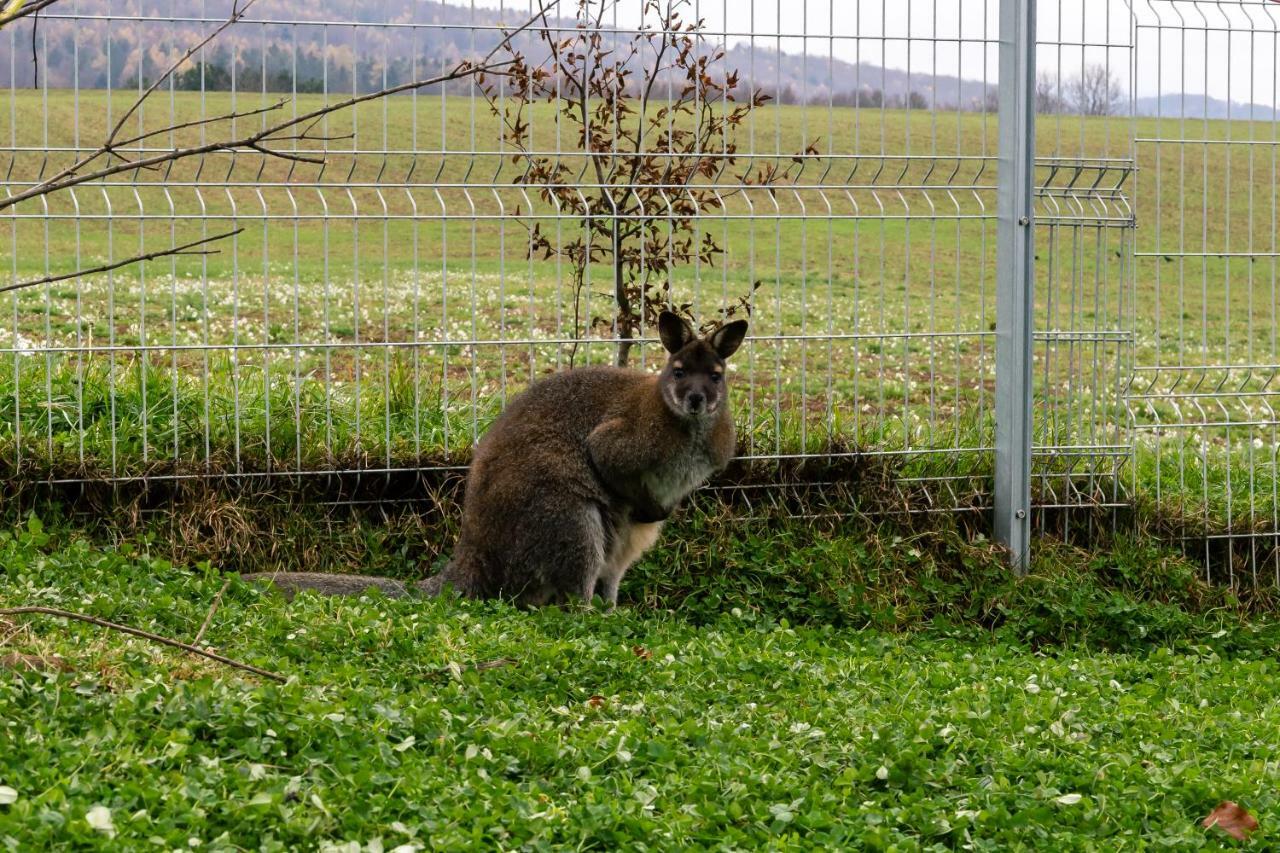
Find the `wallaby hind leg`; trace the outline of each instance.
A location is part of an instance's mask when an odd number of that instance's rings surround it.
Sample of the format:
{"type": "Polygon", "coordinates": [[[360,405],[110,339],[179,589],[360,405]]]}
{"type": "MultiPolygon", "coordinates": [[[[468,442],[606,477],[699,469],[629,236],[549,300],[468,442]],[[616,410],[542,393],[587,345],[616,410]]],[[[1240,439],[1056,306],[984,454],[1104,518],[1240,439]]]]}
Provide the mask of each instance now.
{"type": "Polygon", "coordinates": [[[650,548],[654,545],[659,537],[663,522],[630,524],[620,529],[615,539],[604,570],[601,574],[602,596],[611,608],[616,607],[619,585],[627,570],[650,548]]]}
{"type": "Polygon", "coordinates": [[[589,603],[605,565],[606,547],[606,528],[599,508],[593,504],[582,504],[562,510],[554,521],[530,520],[529,528],[538,530],[510,554],[506,568],[508,594],[514,594],[520,603],[533,605],[549,591],[555,591],[550,600],[578,597],[589,603]]]}
{"type": "Polygon", "coordinates": [[[607,541],[607,535],[604,522],[600,510],[593,506],[583,510],[581,527],[584,537],[582,552],[583,556],[581,586],[581,597],[584,604],[588,606],[592,604],[598,582],[605,568],[607,541]]]}

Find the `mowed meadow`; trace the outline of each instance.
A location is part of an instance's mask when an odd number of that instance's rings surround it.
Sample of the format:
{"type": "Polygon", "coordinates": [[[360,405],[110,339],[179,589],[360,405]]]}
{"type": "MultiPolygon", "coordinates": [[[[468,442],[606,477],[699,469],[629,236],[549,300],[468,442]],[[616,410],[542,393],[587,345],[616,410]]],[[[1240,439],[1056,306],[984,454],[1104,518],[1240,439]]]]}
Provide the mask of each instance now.
{"type": "MultiPolygon", "coordinates": [[[[323,165],[241,151],[209,154],[16,205],[0,215],[6,279],[23,281],[87,268],[240,228],[206,255],[169,258],[0,296],[0,458],[22,470],[57,475],[407,467],[461,461],[507,397],[538,375],[574,364],[610,362],[611,277],[607,264],[591,268],[579,301],[567,261],[528,255],[528,229],[536,226],[563,246],[582,233],[581,222],[517,182],[525,167],[483,99],[437,94],[387,99],[331,116],[312,131],[325,140],[287,140],[279,146],[311,156],[324,149],[323,165]],[[574,349],[575,330],[593,324],[588,341],[574,349]]],[[[996,117],[984,114],[788,106],[757,109],[735,137],[740,158],[715,180],[717,204],[703,206],[692,236],[718,244],[715,263],[678,266],[670,276],[671,296],[702,319],[752,293],[754,338],[734,364],[744,454],[764,457],[863,448],[916,459],[920,474],[979,477],[989,470],[994,373],[996,117]],[[775,186],[742,188],[737,175],[773,163],[791,169],[775,186]]],[[[1275,125],[1256,122],[1041,116],[1039,138],[1043,192],[1037,207],[1037,387],[1042,445],[1083,449],[1040,459],[1045,471],[1114,476],[1132,423],[1165,427],[1138,431],[1139,475],[1196,507],[1226,507],[1208,466],[1158,466],[1160,454],[1210,451],[1274,485],[1275,427],[1249,427],[1245,445],[1231,431],[1167,429],[1187,416],[1174,391],[1216,379],[1186,366],[1239,365],[1221,373],[1248,422],[1276,370],[1277,150],[1275,125]]],[[[80,149],[93,149],[133,101],[134,93],[14,91],[0,117],[8,191],[60,172],[80,149]]],[[[121,132],[124,139],[174,124],[195,124],[138,142],[143,150],[235,137],[322,104],[322,96],[300,95],[263,115],[199,124],[198,120],[275,104],[282,95],[159,92],[121,132]]],[[[583,168],[574,128],[544,106],[529,113],[529,147],[583,168]]],[[[650,369],[662,360],[652,342],[637,357],[650,369]]]]}

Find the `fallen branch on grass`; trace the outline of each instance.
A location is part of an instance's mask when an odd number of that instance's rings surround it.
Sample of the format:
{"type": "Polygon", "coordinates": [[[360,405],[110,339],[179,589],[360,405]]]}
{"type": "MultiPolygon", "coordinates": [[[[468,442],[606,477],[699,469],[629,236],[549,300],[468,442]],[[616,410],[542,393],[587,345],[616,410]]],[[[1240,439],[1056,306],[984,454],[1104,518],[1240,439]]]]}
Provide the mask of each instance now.
{"type": "Polygon", "coordinates": [[[450,676],[459,680],[464,672],[482,672],[517,665],[519,661],[508,658],[498,658],[492,660],[476,662],[468,664],[459,664],[455,662],[451,662],[434,670],[433,674],[440,677],[450,676]]]}
{"type": "Polygon", "coordinates": [[[517,660],[506,658],[495,659],[471,664],[468,668],[474,671],[484,671],[501,668],[518,664],[517,660]]]}
{"type": "Polygon", "coordinates": [[[60,609],[40,606],[0,608],[0,615],[8,616],[30,614],[40,614],[80,621],[183,650],[196,655],[282,683],[288,681],[284,675],[241,662],[199,647],[146,631],[84,614],[60,609]]]}
{"type": "Polygon", "coordinates": [[[229,587],[232,579],[228,578],[219,590],[214,599],[210,607],[205,619],[192,643],[194,646],[199,646],[206,632],[210,626],[213,618],[221,602],[223,595],[229,587]]]}

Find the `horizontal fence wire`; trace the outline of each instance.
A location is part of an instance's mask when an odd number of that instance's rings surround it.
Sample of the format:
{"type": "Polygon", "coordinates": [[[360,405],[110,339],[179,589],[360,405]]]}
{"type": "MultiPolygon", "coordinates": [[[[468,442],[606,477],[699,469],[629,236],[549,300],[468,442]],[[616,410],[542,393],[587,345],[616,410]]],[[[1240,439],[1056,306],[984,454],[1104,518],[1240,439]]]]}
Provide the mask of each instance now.
{"type": "Polygon", "coordinates": [[[1143,226],[1134,259],[1138,286],[1138,364],[1126,389],[1126,403],[1134,423],[1137,461],[1134,476],[1146,499],[1160,508],[1166,534],[1203,562],[1207,579],[1234,584],[1280,583],[1280,487],[1277,476],[1277,450],[1280,445],[1280,329],[1277,325],[1277,260],[1280,256],[1280,201],[1277,193],[1280,146],[1280,7],[1260,1],[1211,2],[1165,1],[1134,4],[1135,31],[1141,56],[1139,84],[1155,94],[1149,113],[1137,126],[1135,140],[1142,172],[1139,213],[1143,226]]]}
{"type": "MultiPolygon", "coordinates": [[[[211,255],[169,259],[9,294],[10,320],[0,342],[5,377],[4,450],[12,465],[64,483],[93,478],[263,476],[456,467],[512,394],[551,370],[615,361],[619,334],[613,270],[598,258],[577,281],[566,248],[590,230],[582,215],[607,189],[561,100],[531,104],[522,136],[501,119],[515,103],[509,79],[428,87],[324,117],[313,140],[289,140],[289,160],[240,147],[94,181],[2,211],[16,283],[240,228],[211,255]],[[526,178],[531,163],[554,160],[573,187],[549,196],[526,178]],[[530,252],[535,229],[551,246],[530,252]]],[[[673,4],[695,26],[693,52],[717,59],[710,74],[740,78],[735,104],[751,91],[770,95],[730,133],[686,146],[606,144],[613,163],[710,163],[693,181],[652,179],[616,194],[610,220],[652,228],[659,254],[686,236],[716,249],[658,266],[664,292],[702,321],[750,296],[752,335],[732,366],[742,454],[748,463],[871,455],[894,461],[907,481],[947,483],[956,508],[969,507],[990,473],[995,187],[995,11],[971,0],[958,9],[912,1],[910,27],[878,3],[805,2],[798,31],[776,3],[673,4]],[[786,171],[777,181],[757,181],[760,169],[786,171]]],[[[290,2],[264,3],[193,55],[130,119],[124,157],[140,159],[252,129],[337,99],[437,73],[485,52],[537,10],[529,3],[477,7],[383,1],[321,10],[290,2]]],[[[227,20],[229,2],[66,0],[2,33],[9,102],[1,130],[9,195],[25,192],[87,153],[176,56],[227,20]]],[[[1127,216],[1117,190],[1124,164],[1047,162],[1046,216],[1091,222],[1127,216]]],[[[561,39],[596,35],[611,51],[637,50],[636,75],[660,61],[652,38],[667,4],[621,3],[580,28],[568,3],[539,24],[561,39]]],[[[663,358],[646,317],[631,362],[653,370],[663,358]]],[[[679,99],[672,79],[658,78],[650,111],[679,99]]],[[[732,107],[722,91],[718,102],[694,105],[699,116],[725,115],[732,107]]],[[[530,58],[546,48],[528,31],[511,44],[530,58]]]]}
{"type": "MultiPolygon", "coordinates": [[[[514,76],[465,77],[366,101],[280,133],[265,151],[243,144],[100,177],[0,208],[1,287],[114,265],[135,256],[236,232],[201,247],[211,253],[166,257],[0,294],[0,467],[13,475],[49,482],[271,478],[461,470],[481,434],[514,393],[551,371],[618,360],[653,371],[664,359],[648,314],[629,327],[615,296],[619,280],[709,322],[749,300],[752,334],[731,368],[743,462],[762,465],[872,458],[930,494],[918,513],[988,510],[994,435],[998,1],[697,0],[673,5],[712,83],[631,143],[616,111],[589,151],[565,74],[547,74],[524,111],[514,76]],[[628,232],[634,267],[619,274],[601,237],[628,232]],[[758,93],[769,96],[721,134],[697,135],[758,93]],[[645,181],[618,177],[645,166],[645,181]],[[590,264],[572,254],[589,243],[590,264]]],[[[1037,14],[1033,519],[1038,530],[1088,537],[1140,503],[1219,580],[1279,579],[1277,479],[1276,182],[1276,9],[1263,0],[1043,0],[1037,14]]],[[[40,187],[86,156],[120,164],[241,137],[336,103],[445,73],[496,48],[546,67],[547,38],[630,56],[630,122],[680,102],[685,85],[672,69],[655,76],[642,108],[637,82],[658,64],[665,3],[615,3],[560,3],[542,20],[534,3],[259,2],[219,32],[238,7],[227,0],[62,0],[0,29],[0,165],[7,199],[40,187]],[[99,146],[121,118],[120,144],[103,156],[99,146]]]]}

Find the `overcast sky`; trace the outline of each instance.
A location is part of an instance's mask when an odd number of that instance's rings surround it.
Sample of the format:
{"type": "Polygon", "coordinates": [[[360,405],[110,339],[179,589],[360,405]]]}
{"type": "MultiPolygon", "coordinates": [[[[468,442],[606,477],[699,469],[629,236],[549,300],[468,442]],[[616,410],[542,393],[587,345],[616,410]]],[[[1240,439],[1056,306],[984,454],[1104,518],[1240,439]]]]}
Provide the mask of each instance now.
{"type": "MultiPolygon", "coordinates": [[[[1184,92],[1204,93],[1237,101],[1275,105],[1280,65],[1280,4],[1271,0],[1131,0],[1040,0],[1038,7],[1039,67],[1069,79],[1085,65],[1108,63],[1129,90],[1135,66],[1137,95],[1184,92]]],[[[868,63],[906,70],[955,75],[994,81],[996,77],[1000,0],[690,0],[691,17],[705,17],[709,30],[725,33],[729,45],[752,40],[760,47],[868,63]]],[[[621,0],[616,13],[618,26],[634,26],[642,0],[621,0]]],[[[503,7],[516,11],[530,9],[528,0],[473,0],[477,6],[503,7]]],[[[562,9],[573,9],[571,0],[562,0],[562,9]]]]}

